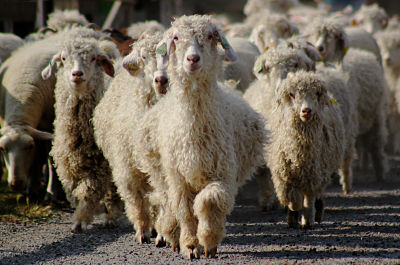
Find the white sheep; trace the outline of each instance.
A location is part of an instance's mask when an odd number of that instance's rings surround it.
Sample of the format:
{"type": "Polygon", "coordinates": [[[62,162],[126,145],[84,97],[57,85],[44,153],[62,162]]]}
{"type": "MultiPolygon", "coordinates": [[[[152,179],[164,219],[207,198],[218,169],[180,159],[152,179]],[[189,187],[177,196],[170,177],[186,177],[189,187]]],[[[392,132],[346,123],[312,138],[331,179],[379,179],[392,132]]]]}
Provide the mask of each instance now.
{"type": "Polygon", "coordinates": [[[301,213],[301,228],[311,228],[315,221],[320,222],[323,210],[322,196],[325,188],[329,183],[332,175],[342,164],[345,145],[345,133],[342,116],[347,114],[341,112],[340,108],[331,101],[339,102],[335,95],[344,91],[331,91],[321,75],[310,72],[299,71],[289,74],[287,78],[277,83],[275,88],[271,107],[274,111],[270,116],[268,122],[271,133],[271,138],[266,156],[267,164],[271,171],[276,193],[282,205],[289,206],[287,220],[289,227],[298,227],[298,214],[301,213]]]}
{"type": "Polygon", "coordinates": [[[67,28],[69,28],[77,26],[85,26],[89,23],[85,16],[79,13],[79,11],[74,9],[66,9],[64,10],[56,10],[51,13],[48,15],[48,19],[46,22],[47,26],[54,29],[58,31],[61,31],[67,28]]]}
{"type": "Polygon", "coordinates": [[[376,3],[372,5],[365,5],[367,4],[362,5],[358,11],[354,13],[353,18],[353,23],[361,26],[368,32],[372,34],[385,29],[388,26],[389,18],[385,10],[376,3]]]}
{"type": "Polygon", "coordinates": [[[0,33],[0,66],[2,61],[3,63],[11,54],[11,53],[19,47],[23,45],[24,41],[18,36],[10,33],[0,33]]]}
{"type": "Polygon", "coordinates": [[[143,136],[137,138],[137,142],[146,152],[140,152],[142,163],[162,168],[168,188],[167,193],[170,206],[177,219],[180,231],[179,244],[183,255],[191,258],[200,256],[200,246],[204,247],[206,257],[215,257],[217,250],[217,246],[225,234],[225,216],[232,211],[237,190],[254,172],[257,166],[262,164],[263,150],[266,134],[260,116],[242,99],[226,93],[222,90],[217,80],[223,58],[232,60],[236,59],[236,55],[210,16],[181,16],[172,23],[172,27],[164,33],[164,39],[158,44],[158,70],[167,72],[170,82],[167,94],[144,115],[141,123],[143,136]],[[218,54],[219,42],[225,51],[224,55],[218,54]]]}
{"type": "Polygon", "coordinates": [[[289,9],[290,9],[299,5],[299,1],[297,0],[248,0],[245,5],[243,9],[243,11],[246,16],[249,16],[259,12],[260,10],[265,9],[271,10],[272,12],[285,13],[289,11],[289,9]]]}
{"type": "MultiPolygon", "coordinates": [[[[107,91],[95,110],[93,119],[96,141],[112,167],[113,178],[121,197],[124,202],[126,215],[135,228],[138,243],[150,242],[151,229],[154,227],[160,235],[160,224],[156,223],[151,213],[152,204],[149,200],[149,195],[153,190],[149,183],[149,178],[157,180],[154,176],[159,174],[156,170],[150,174],[143,173],[136,160],[137,147],[134,143],[134,139],[137,134],[138,121],[148,109],[152,107],[166,91],[168,80],[163,77],[153,82],[153,76],[156,69],[156,59],[155,52],[156,46],[162,37],[160,33],[152,35],[147,35],[133,44],[131,53],[126,56],[122,62],[125,69],[120,70],[110,84],[107,91]]],[[[156,245],[161,245],[161,238],[157,238],[156,245]]]]}
{"type": "Polygon", "coordinates": [[[72,196],[71,200],[76,200],[77,204],[74,216],[73,232],[81,232],[92,220],[94,215],[106,209],[106,225],[112,225],[121,213],[120,208],[120,200],[112,181],[110,168],[102,153],[96,145],[91,120],[94,109],[104,93],[106,80],[103,72],[112,77],[114,73],[114,67],[108,55],[101,49],[97,39],[88,37],[78,37],[72,30],[58,52],[54,54],[50,63],[42,72],[43,79],[49,78],[57,65],[55,96],[54,140],[51,152],[58,175],[67,194],[72,196]]]}
{"type": "Polygon", "coordinates": [[[400,101],[400,88],[399,84],[400,76],[400,35],[397,30],[387,30],[378,32],[374,35],[381,49],[383,58],[383,65],[385,76],[389,86],[388,101],[388,124],[389,136],[387,150],[392,153],[400,151],[400,101]]]}
{"type": "Polygon", "coordinates": [[[244,92],[252,81],[255,79],[252,68],[257,58],[260,54],[256,46],[246,38],[227,38],[233,49],[238,56],[238,60],[234,62],[231,61],[223,62],[223,73],[221,77],[225,80],[234,80],[238,82],[236,89],[242,92],[244,92]]]}
{"type": "Polygon", "coordinates": [[[152,33],[161,32],[161,33],[165,31],[165,27],[160,23],[158,21],[152,20],[147,20],[149,21],[138,22],[132,23],[127,29],[127,35],[131,37],[132,39],[136,40],[140,39],[140,36],[145,32],[150,32],[152,33]]]}
{"type": "MultiPolygon", "coordinates": [[[[382,67],[374,55],[370,52],[354,48],[349,49],[347,36],[342,26],[333,20],[326,20],[325,22],[315,26],[314,31],[310,38],[320,52],[324,61],[336,63],[340,70],[348,75],[347,85],[352,93],[352,98],[356,100],[356,109],[358,124],[358,138],[359,146],[363,146],[367,152],[371,154],[377,180],[382,180],[387,169],[387,159],[383,149],[387,140],[386,116],[387,100],[387,84],[384,76],[382,67]]],[[[358,150],[360,155],[363,153],[358,150]]]]}
{"type": "Polygon", "coordinates": [[[2,65],[0,69],[1,76],[0,115],[1,134],[0,145],[7,164],[9,186],[21,192],[28,188],[28,196],[32,193],[41,193],[39,188],[42,175],[43,162],[46,165],[46,157],[41,163],[33,161],[44,155],[47,157],[48,151],[42,145],[41,140],[51,140],[52,136],[54,115],[54,95],[55,77],[45,80],[41,79],[41,70],[47,66],[53,54],[56,53],[62,42],[62,35],[54,35],[48,39],[26,44],[14,52],[2,65]]]}

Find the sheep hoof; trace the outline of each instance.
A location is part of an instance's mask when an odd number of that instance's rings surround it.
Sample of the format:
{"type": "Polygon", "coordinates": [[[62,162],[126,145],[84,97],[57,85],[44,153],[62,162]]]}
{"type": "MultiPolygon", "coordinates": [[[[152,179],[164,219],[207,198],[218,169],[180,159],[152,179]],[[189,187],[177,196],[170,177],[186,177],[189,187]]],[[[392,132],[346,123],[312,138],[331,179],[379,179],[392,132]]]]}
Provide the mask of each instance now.
{"type": "Polygon", "coordinates": [[[315,202],[315,210],[316,208],[315,217],[315,222],[320,223],[321,223],[324,213],[324,203],[322,199],[317,199],[315,202]]]}
{"type": "Polygon", "coordinates": [[[183,252],[187,252],[186,253],[187,258],[191,260],[194,259],[199,259],[200,257],[200,252],[197,248],[193,248],[189,247],[183,252]]]}
{"type": "Polygon", "coordinates": [[[150,243],[150,236],[145,233],[141,232],[138,232],[136,236],[137,240],[139,244],[150,243]]]}
{"type": "Polygon", "coordinates": [[[75,223],[72,228],[71,232],[74,233],[82,233],[83,231],[81,223],[75,223]]]}
{"type": "Polygon", "coordinates": [[[173,244],[175,243],[171,244],[172,251],[175,252],[179,253],[180,251],[180,249],[179,244],[173,244]]]}
{"type": "Polygon", "coordinates": [[[116,224],[111,220],[107,220],[103,225],[104,228],[108,229],[112,229],[116,227],[116,224]]]}
{"type": "Polygon", "coordinates": [[[209,249],[206,248],[205,251],[205,256],[208,258],[214,258],[216,255],[217,251],[217,247],[209,249]]]}
{"type": "Polygon", "coordinates": [[[299,215],[298,211],[293,211],[289,210],[288,213],[287,217],[287,221],[289,228],[298,228],[298,223],[299,215]]]}
{"type": "Polygon", "coordinates": [[[166,240],[164,239],[165,238],[159,235],[158,234],[155,240],[155,246],[158,247],[165,247],[166,245],[166,240]]]}

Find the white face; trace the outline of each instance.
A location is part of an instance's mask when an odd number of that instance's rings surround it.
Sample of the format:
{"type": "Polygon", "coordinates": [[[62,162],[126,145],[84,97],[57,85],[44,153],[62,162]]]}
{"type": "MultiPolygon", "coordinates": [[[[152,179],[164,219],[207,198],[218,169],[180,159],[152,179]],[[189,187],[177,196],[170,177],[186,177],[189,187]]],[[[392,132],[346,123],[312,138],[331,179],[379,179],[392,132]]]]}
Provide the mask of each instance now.
{"type": "Polygon", "coordinates": [[[87,83],[92,77],[96,67],[96,53],[92,52],[70,53],[64,50],[61,54],[61,61],[64,66],[64,69],[68,69],[64,73],[66,80],[69,80],[70,87],[80,93],[84,93],[81,88],[86,86],[87,83]]]}
{"type": "Polygon", "coordinates": [[[327,61],[329,61],[335,57],[336,48],[338,39],[333,36],[332,35],[325,32],[321,32],[316,35],[314,40],[314,44],[317,49],[322,57],[327,61]]]}
{"type": "Polygon", "coordinates": [[[388,50],[389,49],[382,49],[382,59],[384,64],[389,67],[396,68],[400,67],[400,42],[398,46],[399,47],[394,47],[388,50]]]}
{"type": "Polygon", "coordinates": [[[300,120],[304,122],[310,121],[316,113],[316,112],[320,107],[323,103],[322,104],[323,90],[309,91],[295,90],[295,89],[289,92],[286,96],[286,100],[289,101],[292,107],[299,116],[300,120]]]}
{"type": "Polygon", "coordinates": [[[34,140],[31,136],[27,134],[22,133],[20,134],[5,135],[0,138],[0,149],[4,159],[8,172],[8,184],[13,190],[21,192],[25,191],[29,183],[29,177],[28,179],[29,172],[34,156],[35,148],[35,144],[34,140]]]}

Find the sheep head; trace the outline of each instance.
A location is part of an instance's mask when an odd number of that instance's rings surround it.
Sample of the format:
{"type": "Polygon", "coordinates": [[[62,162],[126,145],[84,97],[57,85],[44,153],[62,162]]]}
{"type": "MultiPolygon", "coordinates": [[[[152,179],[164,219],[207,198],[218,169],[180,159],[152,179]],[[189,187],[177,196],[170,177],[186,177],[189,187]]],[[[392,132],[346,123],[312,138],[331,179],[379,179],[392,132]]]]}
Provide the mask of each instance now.
{"type": "Polygon", "coordinates": [[[35,140],[49,140],[53,139],[53,135],[49,133],[37,130],[27,125],[24,125],[13,128],[6,126],[1,129],[0,150],[3,156],[8,172],[8,183],[11,189],[20,192],[24,192],[29,185],[29,171],[33,161],[35,153],[35,140]]]}
{"type": "Polygon", "coordinates": [[[374,35],[376,38],[378,43],[381,50],[382,58],[384,65],[391,68],[400,68],[400,36],[397,31],[391,30],[393,31],[387,31],[379,32],[374,35]]]}
{"type": "Polygon", "coordinates": [[[368,32],[372,34],[385,29],[388,25],[389,17],[385,11],[385,10],[379,7],[378,4],[368,5],[364,5],[354,14],[352,24],[355,25],[359,25],[365,29],[368,32]]]}
{"type": "Polygon", "coordinates": [[[137,42],[133,43],[131,52],[123,59],[122,64],[125,69],[133,76],[140,76],[145,81],[150,83],[154,90],[158,94],[164,94],[167,92],[168,84],[168,76],[159,74],[154,72],[156,68],[156,47],[158,43],[162,38],[162,34],[158,32],[151,34],[144,32],[140,38],[137,42]]]}
{"type": "Polygon", "coordinates": [[[108,55],[99,49],[97,39],[81,39],[73,39],[67,40],[64,44],[62,51],[54,55],[48,66],[42,71],[42,76],[44,80],[51,76],[54,65],[57,64],[57,68],[62,68],[62,79],[67,80],[71,89],[81,94],[85,92],[87,85],[91,78],[94,78],[99,75],[102,69],[107,74],[112,77],[114,76],[114,67],[108,55]]]}
{"type": "Polygon", "coordinates": [[[277,90],[278,102],[290,108],[295,116],[295,119],[305,123],[311,122],[315,120],[319,120],[323,114],[325,106],[332,103],[330,101],[325,83],[321,80],[313,73],[309,72],[300,71],[296,73],[290,73],[285,80],[282,80],[277,90]]]}
{"type": "Polygon", "coordinates": [[[191,77],[209,75],[217,75],[219,69],[221,58],[218,52],[218,43],[220,43],[224,51],[224,59],[234,61],[238,58],[235,53],[217,25],[215,24],[210,16],[191,15],[193,16],[182,16],[172,23],[172,27],[164,33],[163,39],[158,45],[156,50],[157,58],[157,69],[160,71],[165,71],[170,61],[174,62],[171,70],[178,73],[177,75],[183,75],[191,77]]]}
{"type": "Polygon", "coordinates": [[[309,32],[310,40],[314,45],[320,53],[322,61],[335,62],[341,62],[349,47],[349,43],[347,35],[344,30],[343,26],[339,22],[332,19],[327,19],[325,20],[319,20],[312,28],[309,32]]]}

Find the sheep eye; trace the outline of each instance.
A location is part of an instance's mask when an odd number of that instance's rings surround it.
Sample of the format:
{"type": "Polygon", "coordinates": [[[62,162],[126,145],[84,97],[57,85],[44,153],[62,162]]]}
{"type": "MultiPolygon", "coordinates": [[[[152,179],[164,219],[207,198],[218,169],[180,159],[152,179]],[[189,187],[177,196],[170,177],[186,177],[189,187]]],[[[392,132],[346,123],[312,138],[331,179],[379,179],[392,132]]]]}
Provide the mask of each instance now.
{"type": "Polygon", "coordinates": [[[174,39],[176,41],[179,39],[178,36],[174,36],[173,40],[174,39]]]}
{"type": "Polygon", "coordinates": [[[295,99],[295,97],[294,93],[289,93],[289,96],[293,99],[295,99]]]}
{"type": "Polygon", "coordinates": [[[62,57],[62,61],[65,61],[67,59],[64,57],[62,57]]]}
{"type": "Polygon", "coordinates": [[[94,57],[95,56],[91,57],[90,61],[93,62],[94,62],[96,58],[94,57]]]}
{"type": "Polygon", "coordinates": [[[294,65],[294,68],[298,68],[298,64],[297,61],[294,65]]]}
{"type": "Polygon", "coordinates": [[[210,33],[208,36],[208,38],[210,41],[213,37],[214,36],[210,33]]]}
{"type": "Polygon", "coordinates": [[[322,96],[322,93],[318,91],[317,93],[316,91],[316,97],[317,95],[318,99],[322,96]]]}

